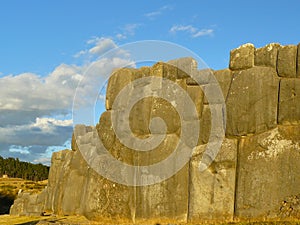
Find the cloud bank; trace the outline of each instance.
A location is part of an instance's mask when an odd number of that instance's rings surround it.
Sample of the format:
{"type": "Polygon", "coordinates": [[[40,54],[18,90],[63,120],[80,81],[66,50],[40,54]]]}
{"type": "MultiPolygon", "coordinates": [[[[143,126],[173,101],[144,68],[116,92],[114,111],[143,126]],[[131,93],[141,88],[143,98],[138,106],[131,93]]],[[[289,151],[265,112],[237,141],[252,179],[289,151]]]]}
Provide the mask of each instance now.
{"type": "Polygon", "coordinates": [[[189,34],[191,38],[196,38],[204,36],[212,36],[214,34],[214,30],[212,29],[199,29],[191,25],[175,25],[170,28],[170,33],[176,34],[178,32],[184,32],[189,34]]]}
{"type": "MultiPolygon", "coordinates": [[[[31,73],[4,76],[0,78],[0,155],[7,157],[17,157],[23,160],[34,162],[50,163],[51,152],[66,148],[70,148],[70,142],[73,129],[72,111],[73,101],[75,93],[79,94],[82,98],[83,103],[89,98],[94,98],[102,87],[96,86],[105,82],[103,75],[111,72],[114,68],[118,68],[128,61],[128,54],[120,50],[116,54],[114,58],[96,58],[107,51],[118,46],[112,39],[95,37],[87,42],[91,47],[76,54],[76,57],[84,57],[85,63],[81,66],[62,64],[56,67],[51,73],[44,77],[31,73]],[[96,71],[89,68],[92,64],[96,71]]],[[[99,100],[103,102],[103,97],[99,96],[99,100]]]]}

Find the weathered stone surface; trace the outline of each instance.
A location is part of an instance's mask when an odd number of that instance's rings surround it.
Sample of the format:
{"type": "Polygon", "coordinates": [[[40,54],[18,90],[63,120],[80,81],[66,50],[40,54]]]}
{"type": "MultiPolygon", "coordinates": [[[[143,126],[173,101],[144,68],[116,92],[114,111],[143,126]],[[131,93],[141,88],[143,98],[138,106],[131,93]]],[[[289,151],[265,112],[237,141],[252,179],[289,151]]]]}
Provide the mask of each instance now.
{"type": "MultiPolygon", "coordinates": [[[[147,151],[132,151],[131,154],[133,155],[132,164],[138,165],[141,166],[147,166],[155,164],[160,162],[166,159],[176,148],[179,142],[178,136],[175,134],[168,134],[162,142],[156,147],[151,150],[147,151]]],[[[138,137],[141,138],[147,138],[145,137],[138,137]]]]}
{"type": "MultiPolygon", "coordinates": [[[[97,174],[92,170],[86,169],[85,162],[80,156],[79,152],[72,152],[73,156],[70,164],[71,172],[64,185],[71,185],[63,190],[63,194],[62,209],[61,213],[65,215],[70,213],[68,211],[78,212],[90,219],[100,220],[104,218],[127,220],[136,220],[148,218],[154,218],[161,219],[166,218],[181,221],[185,221],[187,217],[188,200],[188,166],[186,166],[175,175],[167,180],[161,183],[144,187],[128,187],[110,181],[97,174]],[[82,188],[78,193],[69,193],[74,186],[71,183],[78,179],[77,184],[81,184],[82,188]],[[81,201],[87,202],[84,205],[80,204],[81,201]],[[80,200],[77,196],[81,196],[80,200]],[[79,167],[75,168],[76,164],[79,167]],[[73,197],[72,201],[69,200],[73,197]]],[[[114,157],[120,160],[133,165],[151,165],[165,159],[168,155],[172,153],[177,146],[178,142],[178,137],[174,134],[169,134],[166,138],[159,146],[151,151],[145,152],[136,152],[128,148],[116,140],[109,150],[114,157]]],[[[77,138],[79,148],[87,143],[94,143],[93,139],[95,135],[88,135],[90,132],[83,134],[82,131],[87,129],[80,126],[78,132],[81,136],[77,138]]]]}
{"type": "Polygon", "coordinates": [[[160,183],[154,184],[154,185],[138,187],[136,190],[136,220],[144,220],[156,218],[158,220],[166,219],[173,220],[180,222],[184,222],[187,220],[188,204],[188,187],[188,179],[189,169],[187,164],[176,174],[170,178],[160,183]]]}
{"type": "Polygon", "coordinates": [[[151,117],[152,118],[158,117],[162,119],[166,124],[167,128],[167,132],[168,134],[175,133],[180,129],[180,117],[177,112],[175,108],[173,107],[171,103],[161,98],[154,98],[153,103],[151,117]]]}
{"type": "Polygon", "coordinates": [[[297,50],[297,46],[292,45],[288,45],[286,46],[282,46],[279,48],[277,64],[277,71],[279,76],[284,77],[296,77],[296,68],[297,50]]]}
{"type": "Polygon", "coordinates": [[[65,181],[69,175],[70,170],[69,166],[74,152],[73,152],[69,150],[64,150],[59,152],[55,152],[52,154],[51,165],[49,173],[47,189],[48,194],[46,200],[45,207],[45,211],[51,211],[58,214],[58,213],[62,213],[62,208],[61,210],[62,203],[62,199],[64,191],[65,185],[65,181]]]}
{"type": "Polygon", "coordinates": [[[191,76],[198,71],[197,70],[198,65],[196,60],[190,57],[184,57],[186,58],[182,58],[168,61],[168,64],[172,65],[177,68],[177,79],[189,78],[191,76]]]}
{"type": "Polygon", "coordinates": [[[223,143],[216,158],[206,171],[200,172],[199,169],[199,164],[201,161],[203,153],[205,150],[207,145],[198,146],[193,153],[193,157],[190,163],[190,192],[189,201],[190,199],[189,208],[189,220],[193,221],[214,220],[232,220],[234,216],[235,185],[237,150],[237,140],[233,139],[224,139],[223,143]]]}
{"type": "Polygon", "coordinates": [[[227,97],[232,80],[233,76],[232,72],[228,69],[226,69],[222,70],[214,71],[214,75],[215,79],[211,79],[210,83],[206,85],[202,85],[205,92],[206,93],[210,96],[210,102],[208,102],[208,98],[205,96],[204,100],[204,104],[217,104],[224,103],[227,97]]]}
{"type": "Polygon", "coordinates": [[[299,124],[300,122],[300,79],[294,78],[290,78],[292,79],[281,79],[280,84],[279,106],[279,110],[278,121],[281,124],[299,124]]]}
{"type": "MultiPolygon", "coordinates": [[[[101,114],[99,122],[96,126],[96,128],[98,132],[99,137],[103,144],[106,149],[110,149],[114,143],[115,141],[116,136],[114,131],[111,119],[111,111],[106,111],[101,114]]],[[[74,137],[74,134],[73,135],[74,137]]]]}
{"type": "Polygon", "coordinates": [[[110,181],[104,178],[98,174],[94,171],[90,169],[87,175],[87,182],[83,194],[81,202],[83,202],[86,204],[81,205],[81,210],[83,215],[87,217],[88,219],[101,221],[106,218],[107,219],[113,219],[116,221],[132,221],[134,218],[134,212],[135,208],[134,201],[134,195],[133,188],[118,184],[110,181]]]}
{"type": "Polygon", "coordinates": [[[254,66],[254,51],[255,49],[253,44],[251,44],[247,43],[249,44],[245,44],[236,49],[235,49],[230,52],[230,63],[229,68],[232,70],[238,70],[250,68],[254,66]]]}
{"type": "Polygon", "coordinates": [[[151,75],[154,76],[166,78],[170,80],[175,81],[177,77],[178,70],[177,67],[170,64],[165,63],[161,62],[157,62],[151,69],[151,75]]]}
{"type": "MultiPolygon", "coordinates": [[[[115,99],[121,90],[127,85],[134,79],[134,75],[135,69],[127,68],[121,68],[123,69],[116,70],[109,79],[107,87],[106,96],[106,109],[108,110],[112,109],[113,104],[115,99]]],[[[126,102],[125,105],[126,107],[126,102]]]]}
{"type": "MultiPolygon", "coordinates": [[[[231,51],[231,69],[215,71],[209,69],[195,70],[197,65],[193,59],[187,58],[171,61],[171,65],[159,62],[151,68],[145,67],[138,69],[119,69],[109,80],[106,106],[108,110],[102,114],[98,126],[77,125],[72,140],[72,151],[66,150],[53,154],[48,186],[42,194],[35,196],[23,195],[18,198],[11,210],[11,214],[20,215],[37,215],[42,211],[62,215],[83,215],[92,220],[139,223],[151,221],[160,222],[164,220],[184,223],[188,219],[195,222],[232,220],[234,216],[238,219],[255,219],[296,217],[300,215],[299,201],[300,168],[299,164],[300,140],[299,108],[300,84],[298,78],[279,78],[277,74],[276,57],[276,44],[255,50],[253,46],[248,44],[231,51]],[[188,140],[186,144],[191,148],[195,132],[193,125],[199,123],[200,131],[197,147],[189,162],[170,178],[155,184],[138,187],[122,185],[126,181],[134,185],[138,181],[153,181],[161,178],[176,167],[182,158],[178,157],[169,167],[159,168],[159,174],[149,175],[149,167],[167,159],[181,141],[182,135],[181,119],[176,108],[178,104],[183,106],[182,112],[188,112],[188,101],[183,100],[174,86],[165,85],[162,79],[149,78],[146,82],[136,82],[138,78],[153,76],[170,80],[181,87],[183,92],[190,96],[198,115],[189,114],[183,121],[190,125],[186,136],[188,140]],[[223,142],[220,152],[207,170],[200,173],[198,164],[204,154],[207,161],[212,155],[204,153],[207,142],[216,143],[221,137],[223,142]],[[155,147],[149,151],[136,151],[136,145],[126,146],[123,142],[133,144],[132,138],[144,140],[142,148],[150,147],[150,131],[155,138],[164,134],[161,121],[153,122],[156,117],[160,117],[168,126],[163,140],[155,147]],[[151,96],[141,100],[129,110],[129,130],[119,123],[125,120],[124,113],[132,99],[146,93],[163,94],[172,100],[168,101],[151,96]],[[209,103],[202,90],[219,86],[227,106],[227,112],[222,107],[220,98],[214,98],[209,103]],[[112,109],[112,105],[120,90],[132,81],[136,81],[116,109],[112,109]],[[223,119],[227,113],[227,138],[223,139],[223,126],[212,126],[212,113],[217,113],[216,124],[224,125],[223,119]],[[136,166],[135,170],[127,170],[112,162],[110,157],[129,166],[136,166]],[[116,126],[121,128],[117,136],[112,125],[112,115],[116,115],[119,120],[116,126]],[[188,71],[194,75],[199,75],[199,84],[187,75],[188,71]],[[100,149],[100,140],[109,154],[104,154],[100,149]],[[184,72],[177,69],[183,63],[184,72]],[[109,173],[111,180],[105,178],[109,173]],[[217,80],[212,79],[212,72],[217,80]],[[118,178],[119,183],[112,182],[118,178]],[[91,160],[88,165],[86,159],[91,160]]],[[[283,65],[286,57],[293,61],[294,47],[281,48],[281,70],[288,75],[290,69],[283,65]]],[[[217,96],[214,88],[208,91],[211,96],[217,96]]]]}
{"type": "Polygon", "coordinates": [[[62,214],[67,215],[77,215],[81,213],[82,202],[82,197],[85,191],[86,184],[87,182],[88,166],[86,162],[82,157],[80,151],[77,151],[73,153],[72,159],[69,165],[69,169],[70,171],[65,179],[63,184],[61,184],[65,187],[62,191],[62,199],[61,208],[62,214]]]}
{"type": "MultiPolygon", "coordinates": [[[[202,88],[198,85],[199,86],[187,86],[187,92],[192,100],[194,104],[198,114],[198,118],[201,118],[202,116],[203,107],[204,95],[202,88]]],[[[192,117],[191,119],[193,119],[192,117]]]]}
{"type": "Polygon", "coordinates": [[[291,219],[291,218],[295,219],[295,218],[299,219],[300,217],[300,200],[299,195],[292,195],[285,198],[284,199],[281,203],[278,213],[280,217],[286,219],[286,218],[291,219]]]}
{"type": "Polygon", "coordinates": [[[300,42],[297,47],[297,78],[300,78],[300,42]]]}
{"type": "Polygon", "coordinates": [[[15,200],[13,205],[11,206],[10,213],[11,215],[26,216],[40,216],[42,215],[44,211],[46,192],[46,190],[43,190],[43,192],[39,194],[33,194],[24,192],[19,194],[17,199],[15,200]]]}
{"type": "Polygon", "coordinates": [[[133,133],[140,135],[149,134],[150,132],[149,127],[152,110],[152,106],[154,101],[152,97],[145,97],[135,104],[131,110],[130,113],[129,119],[130,123],[130,127],[133,133]]]}
{"type": "Polygon", "coordinates": [[[197,77],[197,81],[192,78],[193,77],[188,77],[186,80],[186,84],[189,85],[198,85],[207,84],[211,81],[213,81],[212,76],[213,78],[214,72],[212,69],[202,69],[195,72],[195,76],[197,77]]]}
{"type": "Polygon", "coordinates": [[[277,123],[277,114],[278,92],[279,81],[275,69],[266,67],[253,67],[253,68],[241,71],[234,72],[233,80],[229,92],[226,104],[227,114],[227,126],[226,135],[236,135],[240,136],[252,133],[259,133],[275,127],[277,123]]]}
{"type": "Polygon", "coordinates": [[[283,126],[261,134],[250,137],[245,137],[240,140],[239,147],[238,156],[236,202],[236,216],[240,219],[254,218],[258,219],[279,217],[278,213],[280,208],[280,204],[287,196],[299,194],[300,176],[299,172],[300,168],[299,160],[300,142],[300,127],[289,127],[283,126]]]}
{"type": "Polygon", "coordinates": [[[272,44],[269,44],[264,47],[255,49],[255,66],[263,66],[276,68],[277,63],[278,49],[280,48],[280,44],[274,43],[270,43],[272,44]]]}
{"type": "Polygon", "coordinates": [[[208,142],[210,136],[211,128],[211,113],[210,106],[214,106],[212,105],[204,105],[202,115],[200,119],[200,130],[198,144],[204,144],[208,142]]]}

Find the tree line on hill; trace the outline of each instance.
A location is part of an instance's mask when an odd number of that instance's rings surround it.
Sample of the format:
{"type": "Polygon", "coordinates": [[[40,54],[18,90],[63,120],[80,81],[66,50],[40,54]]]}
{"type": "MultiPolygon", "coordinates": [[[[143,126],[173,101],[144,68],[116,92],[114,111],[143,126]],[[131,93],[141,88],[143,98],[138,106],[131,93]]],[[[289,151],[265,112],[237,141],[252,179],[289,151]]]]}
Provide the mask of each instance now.
{"type": "Polygon", "coordinates": [[[14,158],[8,157],[10,158],[4,158],[0,156],[0,177],[4,176],[2,175],[7,175],[8,177],[15,178],[21,178],[27,180],[39,181],[48,179],[49,167],[44,165],[40,163],[38,164],[34,164],[27,162],[20,161],[18,158],[14,158]]]}

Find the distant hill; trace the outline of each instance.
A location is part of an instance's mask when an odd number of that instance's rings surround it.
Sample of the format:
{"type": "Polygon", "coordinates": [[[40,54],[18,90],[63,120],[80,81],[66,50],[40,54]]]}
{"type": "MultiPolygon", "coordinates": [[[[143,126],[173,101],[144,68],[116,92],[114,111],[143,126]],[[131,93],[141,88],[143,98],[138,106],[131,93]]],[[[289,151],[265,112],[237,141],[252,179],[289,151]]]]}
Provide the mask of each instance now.
{"type": "Polygon", "coordinates": [[[19,161],[19,159],[17,158],[4,158],[0,156],[0,177],[2,177],[6,175],[9,177],[14,178],[21,178],[25,180],[28,180],[39,181],[48,179],[49,167],[42,164],[31,164],[33,163],[19,161]]]}

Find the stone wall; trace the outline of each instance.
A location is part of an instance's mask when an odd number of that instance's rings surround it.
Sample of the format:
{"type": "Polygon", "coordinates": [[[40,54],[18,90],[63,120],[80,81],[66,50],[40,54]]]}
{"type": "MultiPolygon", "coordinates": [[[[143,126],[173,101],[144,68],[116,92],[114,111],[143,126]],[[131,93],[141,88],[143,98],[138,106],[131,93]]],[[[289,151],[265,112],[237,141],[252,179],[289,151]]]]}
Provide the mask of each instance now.
{"type": "MultiPolygon", "coordinates": [[[[106,110],[102,115],[96,127],[80,125],[76,127],[72,142],[72,149],[53,153],[48,185],[42,196],[32,197],[44,203],[42,207],[27,209],[26,202],[22,196],[16,200],[11,210],[11,214],[35,214],[41,211],[64,215],[83,215],[90,219],[99,220],[110,219],[140,223],[145,220],[184,222],[245,220],[251,219],[260,220],[300,216],[300,201],[297,195],[300,194],[300,117],[300,46],[270,44],[261,48],[256,48],[250,43],[230,51],[229,69],[215,71],[209,70],[196,70],[197,64],[192,58],[185,58],[164,63],[160,62],[151,67],[136,69],[125,68],[115,71],[109,80],[106,97],[106,110]],[[120,91],[128,84],[140,78],[152,76],[166,78],[178,84],[192,98],[199,118],[187,118],[188,122],[198,121],[200,128],[199,139],[188,163],[173,176],[159,183],[145,186],[128,186],[111,181],[95,172],[86,162],[78,148],[90,149],[95,152],[99,147],[96,139],[100,138],[105,148],[117,159],[131,165],[152,165],[168,157],[180,140],[180,135],[182,130],[180,116],[171,103],[156,97],[147,97],[138,102],[132,109],[129,116],[130,127],[135,137],[145,139],[152,133],[159,136],[159,129],[152,127],[150,121],[157,116],[166,122],[166,135],[160,145],[148,152],[138,152],[125,146],[116,135],[112,127],[111,117],[113,113],[118,116],[122,114],[134,92],[134,87],[117,107],[112,104],[120,91]],[[226,105],[226,132],[218,155],[206,170],[199,172],[199,165],[208,143],[211,130],[211,112],[219,107],[222,101],[217,98],[209,102],[203,91],[209,89],[209,85],[215,85],[206,78],[208,73],[213,73],[220,86],[226,105]],[[196,73],[201,77],[200,85],[187,74],[196,73]]],[[[168,87],[156,82],[150,82],[145,84],[145,90],[168,91],[168,87]]],[[[109,170],[120,172],[112,165],[109,170]]]]}

